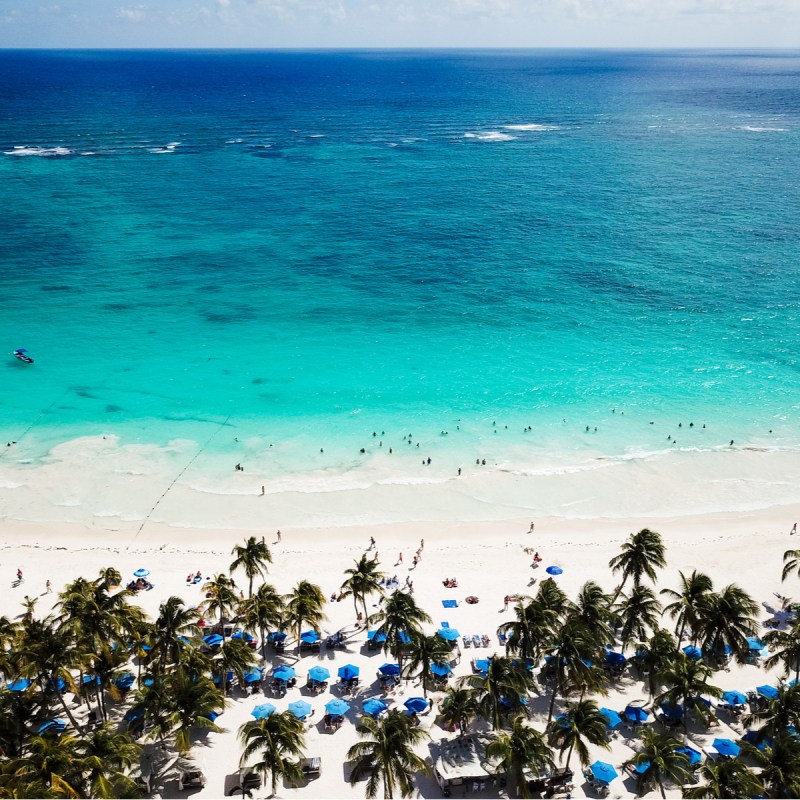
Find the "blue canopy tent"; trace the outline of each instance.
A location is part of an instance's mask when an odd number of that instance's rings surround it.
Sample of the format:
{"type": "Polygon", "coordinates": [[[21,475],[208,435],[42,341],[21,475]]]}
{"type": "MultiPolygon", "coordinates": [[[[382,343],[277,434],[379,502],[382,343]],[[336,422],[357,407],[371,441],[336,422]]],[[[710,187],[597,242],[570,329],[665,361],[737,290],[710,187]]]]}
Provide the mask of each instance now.
{"type": "Polygon", "coordinates": [[[263,671],[256,667],[250,667],[243,672],[244,683],[249,685],[261,682],[263,678],[263,671]]]}
{"type": "Polygon", "coordinates": [[[693,748],[686,746],[675,747],[675,752],[683,753],[688,758],[690,766],[693,766],[701,762],[703,758],[702,754],[693,748]]]}
{"type": "Polygon", "coordinates": [[[428,710],[430,706],[429,702],[424,698],[420,697],[413,697],[408,699],[404,702],[404,706],[410,711],[416,713],[428,710]]]}
{"type": "Polygon", "coordinates": [[[376,718],[388,708],[387,704],[382,700],[375,698],[370,698],[363,703],[362,708],[365,714],[374,718],[376,718]]]}
{"type": "Polygon", "coordinates": [[[400,674],[400,668],[398,664],[394,663],[388,663],[388,662],[379,667],[379,671],[382,675],[387,676],[396,676],[400,674]]]}
{"type": "Polygon", "coordinates": [[[325,709],[327,713],[333,716],[344,716],[350,709],[350,705],[340,698],[336,698],[325,704],[325,709]]]}
{"type": "Polygon", "coordinates": [[[306,719],[312,712],[312,705],[306,701],[301,699],[293,702],[289,704],[288,709],[290,713],[299,719],[302,720],[306,719]]]}
{"type": "Polygon", "coordinates": [[[257,719],[267,718],[276,711],[276,707],[270,703],[266,703],[255,706],[250,715],[257,719]]]}
{"type": "Polygon", "coordinates": [[[447,628],[442,628],[437,631],[438,636],[446,641],[453,642],[458,640],[460,636],[459,630],[449,627],[445,627],[447,628]]]}
{"type": "Polygon", "coordinates": [[[274,679],[284,682],[290,680],[296,676],[296,672],[295,669],[287,665],[282,665],[274,669],[273,674],[274,679]]]}
{"type": "Polygon", "coordinates": [[[685,647],[684,646],[683,651],[687,657],[694,660],[699,660],[702,656],[702,649],[693,645],[689,645],[685,647]]]}
{"type": "Polygon", "coordinates": [[[41,735],[48,734],[60,734],[65,730],[66,724],[63,720],[57,719],[53,719],[43,723],[38,729],[38,733],[41,735]]]}
{"type": "Polygon", "coordinates": [[[359,676],[360,672],[360,668],[354,665],[348,664],[339,668],[337,673],[339,678],[342,680],[349,681],[359,676]]]}
{"type": "Polygon", "coordinates": [[[308,678],[312,681],[321,683],[329,679],[330,673],[328,669],[322,666],[313,666],[308,673],[308,678]]]}
{"type": "Polygon", "coordinates": [[[730,690],[723,693],[721,697],[722,701],[730,705],[744,705],[747,701],[746,695],[740,691],[734,690],[730,690]]]}
{"type": "Polygon", "coordinates": [[[606,708],[600,708],[600,712],[606,719],[607,727],[612,730],[619,726],[621,723],[621,719],[619,715],[616,711],[606,708]]]}
{"type": "Polygon", "coordinates": [[[738,755],[741,749],[740,746],[730,739],[724,738],[716,738],[712,744],[713,748],[723,757],[734,757],[738,755]]]}
{"type": "Polygon", "coordinates": [[[435,662],[430,665],[430,670],[433,675],[438,676],[444,676],[448,675],[452,673],[452,669],[448,664],[444,664],[435,662]]]}
{"type": "Polygon", "coordinates": [[[628,705],[623,712],[622,716],[630,721],[638,724],[646,721],[650,715],[650,712],[640,706],[628,705]]]}
{"type": "Polygon", "coordinates": [[[593,776],[598,782],[607,784],[614,780],[618,775],[617,771],[611,764],[597,760],[589,768],[593,776]]]}

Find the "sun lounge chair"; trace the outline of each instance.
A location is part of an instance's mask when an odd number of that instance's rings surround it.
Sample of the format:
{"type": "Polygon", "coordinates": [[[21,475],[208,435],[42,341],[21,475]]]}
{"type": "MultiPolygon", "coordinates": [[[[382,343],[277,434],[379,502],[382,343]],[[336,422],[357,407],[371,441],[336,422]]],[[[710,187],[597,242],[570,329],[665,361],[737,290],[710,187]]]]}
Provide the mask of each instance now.
{"type": "Polygon", "coordinates": [[[481,635],[482,646],[486,648],[490,646],[491,641],[489,636],[485,634],[481,635]]]}
{"type": "Polygon", "coordinates": [[[498,633],[498,641],[501,646],[505,646],[507,639],[508,638],[506,634],[502,633],[498,633]]]}
{"type": "Polygon", "coordinates": [[[472,640],[466,635],[462,637],[463,644],[465,648],[470,648],[472,644],[472,640]]]}
{"type": "Polygon", "coordinates": [[[482,646],[482,642],[480,636],[476,634],[472,636],[472,642],[473,646],[477,648],[482,646]]]}

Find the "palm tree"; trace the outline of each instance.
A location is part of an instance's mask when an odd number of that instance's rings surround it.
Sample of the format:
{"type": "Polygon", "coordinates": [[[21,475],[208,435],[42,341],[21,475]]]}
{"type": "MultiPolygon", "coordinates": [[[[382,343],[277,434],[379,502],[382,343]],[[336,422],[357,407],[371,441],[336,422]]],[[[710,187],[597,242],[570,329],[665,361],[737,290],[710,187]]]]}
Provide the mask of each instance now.
{"type": "Polygon", "coordinates": [[[535,663],[539,661],[544,646],[552,637],[558,623],[558,612],[554,609],[546,606],[537,599],[533,599],[526,604],[521,600],[515,607],[516,620],[499,625],[498,632],[507,635],[506,648],[507,653],[514,653],[519,655],[523,660],[535,663]]]}
{"type": "Polygon", "coordinates": [[[221,635],[225,638],[225,621],[233,618],[235,609],[239,606],[240,601],[236,594],[236,585],[232,578],[224,573],[220,573],[204,585],[203,589],[209,596],[201,605],[205,612],[219,619],[221,635]]]}
{"type": "Polygon", "coordinates": [[[180,597],[172,596],[165,602],[160,604],[158,616],[154,625],[150,657],[158,662],[160,668],[164,669],[169,664],[179,663],[182,650],[188,645],[195,644],[200,634],[199,622],[201,617],[199,611],[192,607],[187,608],[180,597]]]}
{"type": "Polygon", "coordinates": [[[30,738],[25,755],[17,757],[3,765],[8,789],[12,790],[6,797],[80,797],[81,782],[83,766],[79,748],[79,740],[71,735],[65,734],[57,738],[37,736],[30,738]]]}
{"type": "Polygon", "coordinates": [[[478,714],[478,709],[475,702],[474,694],[469,688],[449,687],[440,707],[440,718],[443,727],[458,728],[461,734],[465,734],[471,722],[478,714]]]}
{"type": "Polygon", "coordinates": [[[161,715],[150,738],[162,738],[166,735],[175,735],[175,749],[182,755],[190,750],[190,730],[196,728],[219,732],[220,728],[208,717],[224,708],[225,700],[223,692],[215,687],[210,679],[180,666],[164,678],[166,704],[161,710],[161,715]]]}
{"type": "Polygon", "coordinates": [[[139,763],[142,748],[125,733],[116,733],[104,726],[93,731],[80,745],[80,752],[86,774],[87,790],[86,795],[95,798],[113,798],[133,796],[137,789],[135,782],[126,774],[134,765],[139,763]]]}
{"type": "Polygon", "coordinates": [[[785,798],[800,797],[800,741],[797,736],[784,730],[776,731],[773,740],[763,743],[760,747],[744,742],[742,751],[760,767],[759,777],[764,786],[767,796],[777,798],[785,798]]]}
{"type": "Polygon", "coordinates": [[[583,699],[574,703],[567,703],[566,712],[550,722],[547,729],[550,744],[560,751],[563,760],[564,751],[568,751],[566,765],[568,769],[574,749],[577,752],[580,762],[584,767],[589,764],[590,757],[587,743],[609,749],[607,719],[600,711],[596,701],[589,699],[583,699]]]}
{"type": "Polygon", "coordinates": [[[700,698],[704,695],[714,698],[721,696],[722,690],[708,683],[714,671],[702,661],[688,658],[684,653],[680,652],[671,664],[669,664],[657,678],[666,689],[653,701],[659,706],[666,701],[671,706],[683,705],[686,712],[683,717],[684,731],[688,736],[688,711],[692,710],[701,718],[708,721],[712,714],[709,708],[700,698]]]}
{"type": "Polygon", "coordinates": [[[415,677],[420,677],[423,688],[423,693],[426,698],[429,684],[433,682],[433,676],[430,670],[432,664],[448,661],[452,649],[450,644],[437,635],[427,636],[416,633],[411,638],[411,642],[407,645],[408,651],[408,659],[403,670],[403,676],[407,679],[415,677]]]}
{"type": "Polygon", "coordinates": [[[326,618],[323,610],[326,600],[319,586],[302,579],[287,598],[286,607],[286,618],[292,631],[298,641],[304,624],[308,625],[320,635],[320,625],[326,618]]]}
{"type": "Polygon", "coordinates": [[[358,609],[359,601],[363,609],[363,617],[369,629],[369,617],[366,604],[367,597],[374,594],[384,596],[384,589],[380,581],[386,576],[378,570],[379,563],[376,558],[371,558],[365,553],[354,563],[354,567],[345,570],[346,579],[341,586],[343,597],[352,596],[357,617],[361,616],[358,609]]]}
{"type": "Polygon", "coordinates": [[[762,638],[763,643],[770,649],[771,655],[765,659],[763,663],[765,668],[770,669],[778,664],[782,664],[787,674],[794,673],[795,683],[800,679],[800,621],[795,621],[788,631],[772,630],[766,633],[762,638]]]}
{"type": "Polygon", "coordinates": [[[258,629],[261,646],[262,658],[266,658],[266,643],[267,631],[271,628],[280,629],[283,624],[285,610],[283,597],[276,592],[273,586],[266,584],[262,584],[251,598],[244,603],[243,610],[243,623],[246,628],[254,631],[258,629]]]}
{"type": "Polygon", "coordinates": [[[597,640],[605,643],[613,641],[611,632],[610,621],[613,615],[611,607],[611,597],[605,593],[599,585],[593,581],[588,581],[580,589],[573,608],[569,611],[570,617],[581,623],[588,629],[593,631],[597,640]]]}
{"type": "Polygon", "coordinates": [[[628,541],[623,544],[621,553],[610,560],[609,565],[614,573],[622,571],[622,580],[615,593],[613,600],[614,603],[629,577],[632,577],[635,586],[640,584],[643,576],[647,576],[654,584],[656,580],[656,568],[662,569],[666,566],[665,549],[661,536],[656,532],[645,528],[636,533],[631,534],[628,541]]]}
{"type": "Polygon", "coordinates": [[[500,727],[504,716],[524,712],[528,693],[533,688],[534,682],[532,674],[525,666],[506,657],[493,656],[489,661],[488,670],[484,673],[466,676],[460,680],[461,685],[468,687],[472,693],[476,707],[480,715],[489,721],[496,732],[500,727]]]}
{"type": "Polygon", "coordinates": [[[713,584],[711,578],[705,574],[694,570],[688,578],[680,571],[680,590],[662,589],[660,593],[674,600],[663,609],[676,623],[675,633],[679,647],[687,627],[694,632],[697,626],[699,609],[708,594],[713,591],[713,584]]]}
{"type": "Polygon", "coordinates": [[[257,657],[244,640],[239,638],[231,639],[224,641],[213,661],[213,670],[220,679],[220,686],[226,691],[228,687],[227,675],[232,672],[238,680],[240,685],[244,685],[244,673],[257,662],[257,657]]]}
{"type": "Polygon", "coordinates": [[[661,676],[677,657],[675,638],[666,629],[658,628],[646,642],[640,642],[637,646],[635,653],[630,662],[644,678],[646,682],[650,699],[654,696],[661,685],[661,676]]]}
{"type": "Polygon", "coordinates": [[[264,539],[258,540],[254,535],[245,540],[244,545],[235,545],[231,553],[236,557],[230,565],[229,570],[232,574],[239,568],[243,569],[249,581],[248,598],[252,598],[253,590],[253,581],[256,576],[265,575],[267,571],[267,564],[272,563],[271,553],[264,539]]]}
{"type": "Polygon", "coordinates": [[[272,796],[276,794],[278,781],[281,777],[295,787],[302,782],[302,771],[297,760],[303,757],[305,744],[304,723],[287,711],[282,713],[273,713],[269,717],[245,723],[239,730],[239,740],[242,745],[241,766],[249,766],[263,775],[265,781],[269,775],[271,780],[272,796]],[[260,758],[256,763],[248,764],[254,756],[260,758]]]}
{"type": "Polygon", "coordinates": [[[682,792],[683,798],[694,800],[701,798],[734,798],[757,797],[763,795],[763,787],[759,778],[740,761],[736,759],[727,759],[720,761],[713,761],[707,760],[698,770],[698,776],[706,782],[697,786],[683,787],[682,792]]]}
{"type": "Polygon", "coordinates": [[[418,606],[411,595],[398,590],[389,595],[386,599],[381,610],[372,616],[372,621],[380,623],[376,632],[385,636],[384,651],[390,653],[397,659],[402,672],[404,647],[408,644],[411,636],[421,633],[421,625],[431,623],[431,617],[418,606]]]}
{"type": "Polygon", "coordinates": [[[690,763],[686,754],[675,749],[681,744],[675,738],[667,734],[660,733],[651,728],[644,728],[641,734],[641,750],[627,763],[647,767],[636,774],[637,793],[641,796],[658,786],[662,797],[666,799],[665,788],[666,781],[681,787],[687,781],[691,773],[690,763]]]}
{"type": "Polygon", "coordinates": [[[102,582],[105,583],[107,589],[110,590],[119,586],[122,581],[122,576],[118,569],[111,567],[107,567],[100,570],[99,576],[102,582]]]}
{"type": "Polygon", "coordinates": [[[797,572],[800,576],[800,550],[786,550],[783,555],[783,560],[784,564],[782,572],[782,581],[785,581],[788,576],[793,572],[797,572]]]}
{"type": "Polygon", "coordinates": [[[411,797],[414,791],[414,775],[418,773],[429,774],[430,770],[427,762],[414,753],[413,748],[429,737],[428,733],[412,725],[408,716],[397,711],[390,711],[382,720],[376,720],[364,715],[356,729],[363,740],[350,747],[346,759],[354,763],[350,779],[351,786],[367,776],[366,798],[375,798],[378,794],[378,788],[382,784],[384,798],[392,798],[398,788],[402,797],[411,797]]]}
{"type": "Polygon", "coordinates": [[[757,731],[758,741],[764,741],[770,738],[774,739],[791,727],[800,729],[800,683],[784,687],[779,687],[777,697],[768,701],[766,707],[742,717],[744,725],[749,728],[755,723],[762,723],[757,731]]]}
{"type": "Polygon", "coordinates": [[[569,618],[558,630],[551,645],[547,648],[548,660],[539,676],[552,681],[553,686],[548,714],[548,724],[552,718],[557,698],[574,688],[599,690],[604,680],[602,670],[596,666],[601,657],[602,643],[596,640],[593,633],[575,618],[569,618]]]}
{"type": "Polygon", "coordinates": [[[655,631],[658,627],[661,611],[661,606],[651,588],[636,583],[629,595],[621,595],[624,599],[618,606],[617,611],[621,624],[619,635],[623,650],[635,641],[646,639],[649,631],[655,631]]]}
{"type": "Polygon", "coordinates": [[[551,751],[543,735],[527,724],[525,717],[521,715],[513,719],[510,731],[497,733],[493,741],[489,743],[486,749],[487,758],[495,763],[498,771],[502,769],[506,774],[508,783],[515,788],[519,796],[524,798],[531,797],[528,787],[527,772],[537,776],[556,767],[551,751]]]}
{"type": "Polygon", "coordinates": [[[730,584],[717,593],[709,593],[699,608],[698,632],[702,647],[707,656],[722,661],[724,657],[726,644],[739,663],[745,663],[749,655],[749,646],[746,639],[757,634],[760,626],[756,616],[759,610],[758,604],[742,589],[734,584],[730,584]]]}

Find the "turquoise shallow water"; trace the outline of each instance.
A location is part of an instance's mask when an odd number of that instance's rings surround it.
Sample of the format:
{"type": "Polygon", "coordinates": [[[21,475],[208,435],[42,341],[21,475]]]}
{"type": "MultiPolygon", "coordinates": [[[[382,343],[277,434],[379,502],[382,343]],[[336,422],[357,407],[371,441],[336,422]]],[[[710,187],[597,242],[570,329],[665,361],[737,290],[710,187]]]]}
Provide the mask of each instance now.
{"type": "Polygon", "coordinates": [[[206,441],[209,470],[274,449],[276,472],[350,468],[379,447],[411,448],[456,465],[481,456],[530,465],[662,449],[680,435],[679,446],[708,448],[736,443],[797,447],[800,192],[800,56],[796,53],[431,52],[411,53],[0,53],[0,59],[0,177],[3,310],[0,337],[8,351],[24,345],[37,361],[29,368],[9,356],[1,367],[0,432],[19,444],[5,458],[40,461],[55,444],[75,437],[114,432],[125,442],[206,441]]]}

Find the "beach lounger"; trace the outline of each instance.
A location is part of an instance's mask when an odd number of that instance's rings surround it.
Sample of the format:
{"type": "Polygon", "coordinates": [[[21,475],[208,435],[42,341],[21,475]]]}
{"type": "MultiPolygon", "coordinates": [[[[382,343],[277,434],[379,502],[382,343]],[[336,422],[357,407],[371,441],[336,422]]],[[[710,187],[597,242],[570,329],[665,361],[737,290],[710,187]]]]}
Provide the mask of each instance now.
{"type": "Polygon", "coordinates": [[[505,646],[508,637],[503,633],[498,633],[498,639],[499,643],[501,646],[505,646]]]}
{"type": "Polygon", "coordinates": [[[472,643],[472,640],[467,636],[463,636],[462,639],[464,647],[467,648],[471,647],[472,643]]]}
{"type": "Polygon", "coordinates": [[[482,646],[481,637],[477,634],[472,636],[472,642],[473,646],[477,648],[482,646]]]}
{"type": "Polygon", "coordinates": [[[490,645],[491,641],[489,636],[485,634],[481,635],[482,646],[488,648],[490,645]]]}

